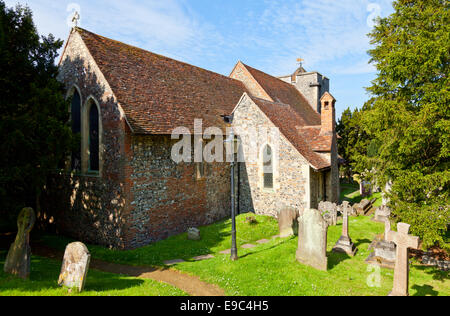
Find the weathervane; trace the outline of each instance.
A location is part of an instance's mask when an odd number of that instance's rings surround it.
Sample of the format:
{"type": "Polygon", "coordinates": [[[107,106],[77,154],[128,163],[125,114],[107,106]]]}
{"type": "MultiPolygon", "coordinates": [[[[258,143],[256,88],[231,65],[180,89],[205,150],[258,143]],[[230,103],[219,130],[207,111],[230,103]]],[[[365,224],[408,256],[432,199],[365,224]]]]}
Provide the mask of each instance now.
{"type": "Polygon", "coordinates": [[[78,11],[75,11],[74,15],[72,19],[72,20],[74,27],[78,27],[78,25],[80,18],[80,13],[79,15],[78,11]]]}
{"type": "Polygon", "coordinates": [[[304,59],[300,58],[298,58],[297,61],[298,62],[300,67],[304,66],[303,65],[304,59]]]}

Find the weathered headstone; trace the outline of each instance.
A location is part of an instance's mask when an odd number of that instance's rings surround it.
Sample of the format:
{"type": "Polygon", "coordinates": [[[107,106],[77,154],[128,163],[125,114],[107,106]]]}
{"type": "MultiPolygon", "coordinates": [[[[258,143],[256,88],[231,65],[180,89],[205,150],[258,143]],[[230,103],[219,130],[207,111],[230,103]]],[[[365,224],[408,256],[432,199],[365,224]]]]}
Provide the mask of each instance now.
{"type": "Polygon", "coordinates": [[[70,243],[66,248],[60,273],[58,283],[60,286],[64,286],[70,289],[76,289],[80,292],[83,291],[86,280],[87,275],[89,268],[90,258],[90,254],[87,248],[83,243],[79,242],[70,243]]]}
{"type": "Polygon", "coordinates": [[[279,227],[280,237],[283,238],[291,236],[298,234],[298,222],[297,220],[299,215],[298,211],[293,208],[291,208],[287,207],[278,212],[278,223],[279,227]]]}
{"type": "Polygon", "coordinates": [[[196,228],[189,228],[187,232],[187,236],[188,240],[192,240],[197,241],[201,239],[200,234],[200,230],[196,228]]]}
{"type": "Polygon", "coordinates": [[[349,236],[348,225],[348,210],[344,208],[343,213],[343,224],[342,235],[336,244],[333,249],[334,252],[342,252],[347,254],[350,256],[354,256],[357,251],[357,249],[349,236]]]}
{"type": "Polygon", "coordinates": [[[394,282],[393,289],[389,296],[409,296],[409,265],[408,248],[419,249],[419,238],[408,234],[409,232],[410,225],[405,223],[399,223],[397,226],[397,232],[390,231],[388,234],[388,241],[391,241],[395,243],[397,248],[396,253],[396,260],[394,272],[394,282]]]}
{"type": "Polygon", "coordinates": [[[391,213],[391,211],[389,207],[385,206],[379,206],[375,211],[375,215],[373,219],[375,221],[384,223],[387,220],[389,220],[391,213]]]}
{"type": "Polygon", "coordinates": [[[7,273],[16,275],[23,279],[27,279],[30,273],[31,257],[31,249],[29,243],[29,235],[34,225],[36,219],[35,214],[32,208],[24,208],[20,213],[17,220],[18,232],[15,240],[13,244],[11,244],[4,266],[4,272],[7,273]]]}
{"type": "Polygon", "coordinates": [[[321,201],[319,204],[318,210],[319,210],[324,218],[327,222],[329,226],[333,226],[337,225],[337,214],[338,206],[334,203],[326,201],[321,201]]]}
{"type": "Polygon", "coordinates": [[[394,269],[395,265],[396,253],[396,246],[394,242],[387,241],[387,236],[391,229],[391,224],[389,218],[385,222],[385,228],[384,239],[376,238],[372,243],[368,250],[373,249],[373,251],[366,260],[366,263],[380,266],[385,268],[394,269]]]}
{"type": "Polygon", "coordinates": [[[326,254],[327,240],[327,233],[328,225],[318,210],[312,209],[306,209],[299,217],[299,226],[298,249],[296,253],[296,258],[299,262],[313,267],[317,269],[327,271],[327,262],[328,262],[326,254]]]}
{"type": "Polygon", "coordinates": [[[369,199],[364,199],[358,204],[354,205],[354,207],[358,215],[366,215],[367,212],[371,209],[372,205],[371,201],[367,200],[369,199]]]}

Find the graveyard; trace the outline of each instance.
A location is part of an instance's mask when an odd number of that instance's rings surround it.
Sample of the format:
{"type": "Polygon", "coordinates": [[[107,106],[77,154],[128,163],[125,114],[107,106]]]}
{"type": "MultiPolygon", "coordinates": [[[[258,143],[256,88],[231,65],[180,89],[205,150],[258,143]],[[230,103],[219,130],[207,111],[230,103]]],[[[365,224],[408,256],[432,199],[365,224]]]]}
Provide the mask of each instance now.
{"type": "Polygon", "coordinates": [[[148,308],[161,307],[165,310],[214,312],[214,303],[236,303],[234,311],[272,311],[281,307],[298,307],[300,296],[450,296],[450,83],[449,79],[450,15],[448,0],[390,0],[378,3],[318,1],[228,1],[221,3],[174,0],[169,2],[151,1],[111,2],[107,8],[99,1],[53,5],[48,1],[0,0],[0,152],[0,297],[23,296],[134,296],[159,297],[148,308]],[[292,303],[275,306],[273,297],[291,297],[292,303]],[[210,304],[198,301],[210,296],[210,304]],[[160,297],[171,297],[168,305],[160,297]]]}
{"type": "MultiPolygon", "coordinates": [[[[279,234],[277,220],[266,216],[253,216],[257,221],[250,223],[247,219],[250,214],[242,214],[237,218],[238,244],[239,260],[230,263],[229,254],[220,253],[230,247],[230,220],[199,228],[202,237],[200,241],[188,240],[186,234],[181,234],[136,250],[126,251],[117,251],[98,246],[87,245],[93,260],[98,260],[134,267],[138,266],[159,267],[197,277],[207,284],[218,286],[228,296],[317,296],[386,296],[391,292],[394,278],[393,270],[382,268],[378,277],[375,269],[364,262],[370,252],[368,248],[372,240],[384,231],[384,225],[373,221],[368,216],[349,217],[349,231],[353,242],[358,249],[354,257],[331,251],[342,234],[342,221],[328,228],[327,245],[327,271],[321,271],[296,261],[296,252],[298,245],[298,238],[294,236],[283,238],[271,238],[279,234]],[[210,255],[206,260],[195,261],[194,257],[210,255]],[[164,263],[178,259],[177,263],[169,266],[164,263]],[[242,248],[243,245],[254,245],[254,247],[242,248]],[[266,239],[264,243],[257,242],[266,239]]],[[[80,293],[76,291],[69,292],[57,284],[62,259],[49,259],[33,255],[31,262],[31,272],[29,282],[0,272],[0,295],[148,295],[185,295],[189,294],[167,284],[146,279],[102,272],[90,267],[87,277],[84,291],[80,293]]],[[[414,296],[450,296],[449,273],[425,266],[412,259],[410,266],[409,283],[409,295],[414,296]]],[[[61,252],[72,240],[49,235],[34,236],[39,244],[61,252]]],[[[0,266],[4,263],[6,252],[0,253],[0,266]]]]}

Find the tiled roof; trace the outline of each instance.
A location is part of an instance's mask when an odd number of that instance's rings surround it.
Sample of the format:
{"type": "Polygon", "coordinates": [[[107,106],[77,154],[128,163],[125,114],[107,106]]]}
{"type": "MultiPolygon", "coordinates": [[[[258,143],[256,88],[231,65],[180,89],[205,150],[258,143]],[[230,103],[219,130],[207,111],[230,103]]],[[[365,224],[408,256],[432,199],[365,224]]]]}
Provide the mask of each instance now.
{"type": "Polygon", "coordinates": [[[203,128],[214,126],[224,128],[225,125],[221,116],[230,114],[246,90],[241,82],[213,72],[209,71],[106,38],[82,29],[76,28],[85,44],[111,87],[121,106],[134,133],[141,134],[171,134],[174,128],[182,126],[186,127],[193,131],[194,119],[203,119],[203,128]]]}
{"type": "Polygon", "coordinates": [[[320,128],[303,128],[305,120],[300,115],[292,106],[279,102],[272,102],[252,96],[249,96],[253,101],[263,112],[288,140],[313,167],[318,170],[324,169],[330,167],[330,163],[315,152],[312,141],[316,135],[318,136],[320,132],[320,128]]]}
{"type": "Polygon", "coordinates": [[[304,135],[305,139],[307,139],[312,149],[316,152],[331,152],[333,137],[332,135],[320,135],[321,126],[305,126],[298,129],[300,133],[304,135]]]}
{"type": "Polygon", "coordinates": [[[300,126],[309,125],[321,125],[321,119],[320,114],[315,111],[304,96],[292,85],[279,79],[246,65],[244,65],[253,77],[271,98],[275,102],[279,102],[291,105],[300,115],[300,117],[303,122],[300,126]]]}

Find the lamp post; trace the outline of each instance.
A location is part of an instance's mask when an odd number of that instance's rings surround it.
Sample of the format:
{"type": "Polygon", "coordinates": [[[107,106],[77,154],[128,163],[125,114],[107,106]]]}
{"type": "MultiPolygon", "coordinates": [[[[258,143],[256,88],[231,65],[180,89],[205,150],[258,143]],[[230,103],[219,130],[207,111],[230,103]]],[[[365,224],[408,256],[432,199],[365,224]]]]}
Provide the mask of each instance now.
{"type": "MultiPolygon", "coordinates": [[[[236,261],[238,258],[237,252],[236,237],[236,223],[235,200],[235,185],[234,181],[235,169],[235,155],[237,148],[237,142],[236,142],[233,128],[231,126],[229,137],[225,141],[225,143],[230,143],[230,146],[232,146],[231,172],[231,206],[232,228],[231,235],[232,235],[231,258],[232,261],[236,261]]],[[[225,123],[231,124],[233,120],[233,116],[224,116],[225,123]]]]}

